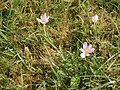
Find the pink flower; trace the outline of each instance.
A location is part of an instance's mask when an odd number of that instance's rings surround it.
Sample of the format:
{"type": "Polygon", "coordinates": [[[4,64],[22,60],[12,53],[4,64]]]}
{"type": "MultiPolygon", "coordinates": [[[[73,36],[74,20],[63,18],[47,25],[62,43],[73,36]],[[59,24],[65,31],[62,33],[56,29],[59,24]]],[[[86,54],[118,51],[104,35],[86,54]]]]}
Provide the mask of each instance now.
{"type": "Polygon", "coordinates": [[[96,15],[92,17],[92,22],[95,23],[96,23],[98,19],[98,15],[96,13],[96,15]]]}
{"type": "Polygon", "coordinates": [[[49,19],[49,17],[48,15],[47,17],[45,12],[43,16],[42,14],[40,18],[41,19],[37,18],[37,21],[44,25],[47,23],[48,23],[49,19]]]}
{"type": "Polygon", "coordinates": [[[93,46],[90,44],[89,46],[86,41],[85,43],[84,41],[83,48],[80,49],[81,53],[82,52],[80,56],[82,57],[80,58],[85,58],[86,56],[90,56],[90,54],[94,52],[95,49],[91,47],[93,46]]]}

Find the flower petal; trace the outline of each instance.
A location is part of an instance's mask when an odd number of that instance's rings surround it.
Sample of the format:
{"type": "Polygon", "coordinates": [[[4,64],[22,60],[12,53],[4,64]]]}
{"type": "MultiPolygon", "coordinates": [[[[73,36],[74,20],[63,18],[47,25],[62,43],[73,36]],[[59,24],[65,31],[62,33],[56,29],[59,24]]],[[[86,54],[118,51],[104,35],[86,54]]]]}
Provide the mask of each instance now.
{"type": "Polygon", "coordinates": [[[89,44],[88,48],[92,48],[92,46],[93,45],[89,44]]]}
{"type": "Polygon", "coordinates": [[[85,56],[90,56],[90,54],[85,54],[85,56]]]}
{"type": "Polygon", "coordinates": [[[40,18],[43,19],[43,16],[41,14],[40,18]]]}
{"type": "Polygon", "coordinates": [[[95,49],[96,48],[90,48],[89,51],[89,53],[93,53],[95,49]]]}
{"type": "Polygon", "coordinates": [[[49,16],[47,16],[47,19],[49,19],[49,16]]]}
{"type": "Polygon", "coordinates": [[[43,17],[46,18],[46,14],[45,12],[43,17]]]}
{"type": "Polygon", "coordinates": [[[86,49],[88,47],[87,42],[84,42],[83,47],[83,49],[86,49]]]}
{"type": "Polygon", "coordinates": [[[81,50],[79,51],[84,52],[84,49],[82,48],[79,49],[81,50]]]}
{"type": "Polygon", "coordinates": [[[41,23],[42,22],[41,19],[37,18],[37,21],[41,23]]]}
{"type": "Polygon", "coordinates": [[[85,58],[85,53],[81,53],[80,57],[81,55],[81,58],[85,58]]]}

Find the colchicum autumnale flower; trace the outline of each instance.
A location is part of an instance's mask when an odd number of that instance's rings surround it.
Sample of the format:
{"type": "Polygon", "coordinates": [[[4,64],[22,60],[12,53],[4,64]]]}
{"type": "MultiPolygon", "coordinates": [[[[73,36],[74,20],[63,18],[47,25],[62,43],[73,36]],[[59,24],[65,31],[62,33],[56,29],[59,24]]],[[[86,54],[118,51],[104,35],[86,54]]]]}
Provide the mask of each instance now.
{"type": "Polygon", "coordinates": [[[96,13],[96,15],[92,17],[92,22],[95,23],[96,23],[98,19],[98,15],[96,13]]]}
{"type": "Polygon", "coordinates": [[[94,52],[95,49],[91,47],[93,46],[90,44],[88,46],[87,42],[84,42],[83,47],[84,48],[80,48],[81,53],[82,52],[80,56],[82,57],[80,58],[85,58],[86,56],[90,56],[90,54],[94,52]]]}
{"type": "Polygon", "coordinates": [[[49,17],[48,15],[47,17],[45,12],[43,16],[42,14],[40,18],[41,19],[37,18],[37,21],[44,25],[47,23],[48,23],[49,19],[49,17]]]}

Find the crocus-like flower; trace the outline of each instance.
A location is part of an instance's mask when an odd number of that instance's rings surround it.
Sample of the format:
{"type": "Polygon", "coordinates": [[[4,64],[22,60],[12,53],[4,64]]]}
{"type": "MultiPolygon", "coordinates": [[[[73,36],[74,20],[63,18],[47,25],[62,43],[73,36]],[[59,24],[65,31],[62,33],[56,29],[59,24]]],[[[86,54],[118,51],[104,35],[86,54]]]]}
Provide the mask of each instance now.
{"type": "Polygon", "coordinates": [[[47,23],[48,23],[49,19],[49,17],[48,15],[47,17],[45,12],[43,16],[42,14],[40,18],[41,19],[37,18],[37,21],[44,25],[47,23]]]}
{"type": "Polygon", "coordinates": [[[95,23],[96,23],[98,19],[98,15],[96,13],[96,15],[92,17],[92,22],[95,23]]]}
{"type": "Polygon", "coordinates": [[[95,49],[91,47],[93,46],[90,44],[88,46],[87,42],[84,42],[83,46],[84,47],[79,50],[82,52],[80,56],[82,57],[80,58],[85,58],[86,56],[90,56],[90,54],[94,52],[95,49]]]}

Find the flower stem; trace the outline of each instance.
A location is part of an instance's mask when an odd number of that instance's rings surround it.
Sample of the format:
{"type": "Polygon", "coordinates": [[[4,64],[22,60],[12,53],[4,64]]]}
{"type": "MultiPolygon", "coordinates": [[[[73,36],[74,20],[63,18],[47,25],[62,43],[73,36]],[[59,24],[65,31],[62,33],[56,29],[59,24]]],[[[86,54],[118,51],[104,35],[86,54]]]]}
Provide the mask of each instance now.
{"type": "Polygon", "coordinates": [[[98,33],[97,28],[95,22],[94,25],[94,33],[96,37],[98,37],[98,33]]]}
{"type": "Polygon", "coordinates": [[[43,27],[45,35],[46,36],[47,35],[46,32],[45,28],[45,24],[44,23],[43,27]]]}

